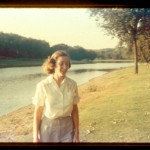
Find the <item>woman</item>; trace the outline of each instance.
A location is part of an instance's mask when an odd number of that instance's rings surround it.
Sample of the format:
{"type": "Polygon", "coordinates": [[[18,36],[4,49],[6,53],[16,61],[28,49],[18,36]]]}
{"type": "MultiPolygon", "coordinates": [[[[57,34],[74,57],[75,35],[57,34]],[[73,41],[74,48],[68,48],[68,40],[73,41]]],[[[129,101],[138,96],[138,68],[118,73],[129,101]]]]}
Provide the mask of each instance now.
{"type": "Polygon", "coordinates": [[[79,97],[78,92],[77,85],[75,81],[66,76],[66,74],[71,65],[70,59],[67,53],[63,51],[57,51],[47,58],[43,65],[45,73],[49,75],[48,77],[37,84],[35,95],[33,99],[33,103],[35,106],[34,114],[33,129],[33,141],[36,142],[79,142],[79,122],[78,107],[77,105],[79,101],[79,97]]]}

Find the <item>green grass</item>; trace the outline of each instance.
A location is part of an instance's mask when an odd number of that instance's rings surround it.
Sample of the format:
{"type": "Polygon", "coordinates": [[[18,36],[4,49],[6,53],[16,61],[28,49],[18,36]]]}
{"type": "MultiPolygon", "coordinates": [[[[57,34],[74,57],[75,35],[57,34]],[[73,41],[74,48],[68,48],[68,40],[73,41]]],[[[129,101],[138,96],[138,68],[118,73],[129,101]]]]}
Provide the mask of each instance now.
{"type": "Polygon", "coordinates": [[[21,58],[19,59],[0,59],[0,68],[13,67],[22,67],[37,66],[41,66],[43,64],[44,60],[42,59],[25,59],[21,58]]]}
{"type": "Polygon", "coordinates": [[[102,77],[99,77],[91,81],[88,86],[90,86],[83,92],[89,92],[89,98],[81,97],[81,101],[79,105],[80,111],[80,119],[81,141],[90,142],[150,142],[150,69],[147,68],[147,66],[141,65],[139,68],[139,75],[134,74],[134,68],[132,67],[127,68],[111,72],[107,74],[102,77]],[[97,86],[96,90],[92,90],[91,86],[95,87],[97,86]]]}

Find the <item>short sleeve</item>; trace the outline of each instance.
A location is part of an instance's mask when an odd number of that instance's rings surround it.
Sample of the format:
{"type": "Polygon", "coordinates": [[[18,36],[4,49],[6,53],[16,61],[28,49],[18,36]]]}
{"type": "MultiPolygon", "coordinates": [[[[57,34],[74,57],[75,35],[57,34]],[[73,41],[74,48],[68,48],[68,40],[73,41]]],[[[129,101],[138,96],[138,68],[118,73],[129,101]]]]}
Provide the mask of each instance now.
{"type": "Polygon", "coordinates": [[[34,95],[32,103],[35,105],[42,106],[44,106],[45,100],[45,95],[43,87],[41,83],[38,83],[36,87],[35,95],[34,95]]]}
{"type": "Polygon", "coordinates": [[[74,95],[73,104],[77,104],[80,100],[80,97],[79,97],[77,84],[75,84],[75,90],[74,95]]]}

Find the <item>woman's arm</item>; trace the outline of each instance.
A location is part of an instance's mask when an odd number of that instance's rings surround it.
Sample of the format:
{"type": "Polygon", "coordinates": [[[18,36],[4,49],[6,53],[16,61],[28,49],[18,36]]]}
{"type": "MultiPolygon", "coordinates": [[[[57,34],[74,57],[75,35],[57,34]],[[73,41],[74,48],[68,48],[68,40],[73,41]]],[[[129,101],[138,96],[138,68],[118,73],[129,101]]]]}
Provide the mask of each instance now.
{"type": "Polygon", "coordinates": [[[73,142],[79,142],[79,117],[78,108],[77,104],[74,104],[73,107],[72,116],[74,128],[74,133],[73,142]]]}
{"type": "Polygon", "coordinates": [[[35,106],[34,114],[33,125],[33,142],[39,142],[39,131],[41,120],[41,119],[43,112],[43,108],[45,107],[41,106],[35,106]]]}

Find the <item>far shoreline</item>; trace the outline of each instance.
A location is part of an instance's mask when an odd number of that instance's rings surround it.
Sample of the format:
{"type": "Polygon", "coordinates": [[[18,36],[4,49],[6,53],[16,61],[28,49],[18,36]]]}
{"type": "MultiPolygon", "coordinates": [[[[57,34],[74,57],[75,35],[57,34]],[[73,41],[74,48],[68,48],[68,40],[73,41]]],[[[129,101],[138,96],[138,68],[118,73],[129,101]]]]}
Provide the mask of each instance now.
{"type": "MultiPolygon", "coordinates": [[[[11,58],[7,59],[2,58],[4,59],[0,59],[0,68],[5,68],[20,67],[35,67],[42,66],[42,65],[44,61],[44,59],[36,59],[20,58],[15,59],[11,58]]],[[[92,64],[97,63],[132,63],[135,61],[131,60],[83,60],[79,61],[71,60],[71,63],[74,64],[90,64],[94,63],[92,64]]]]}

